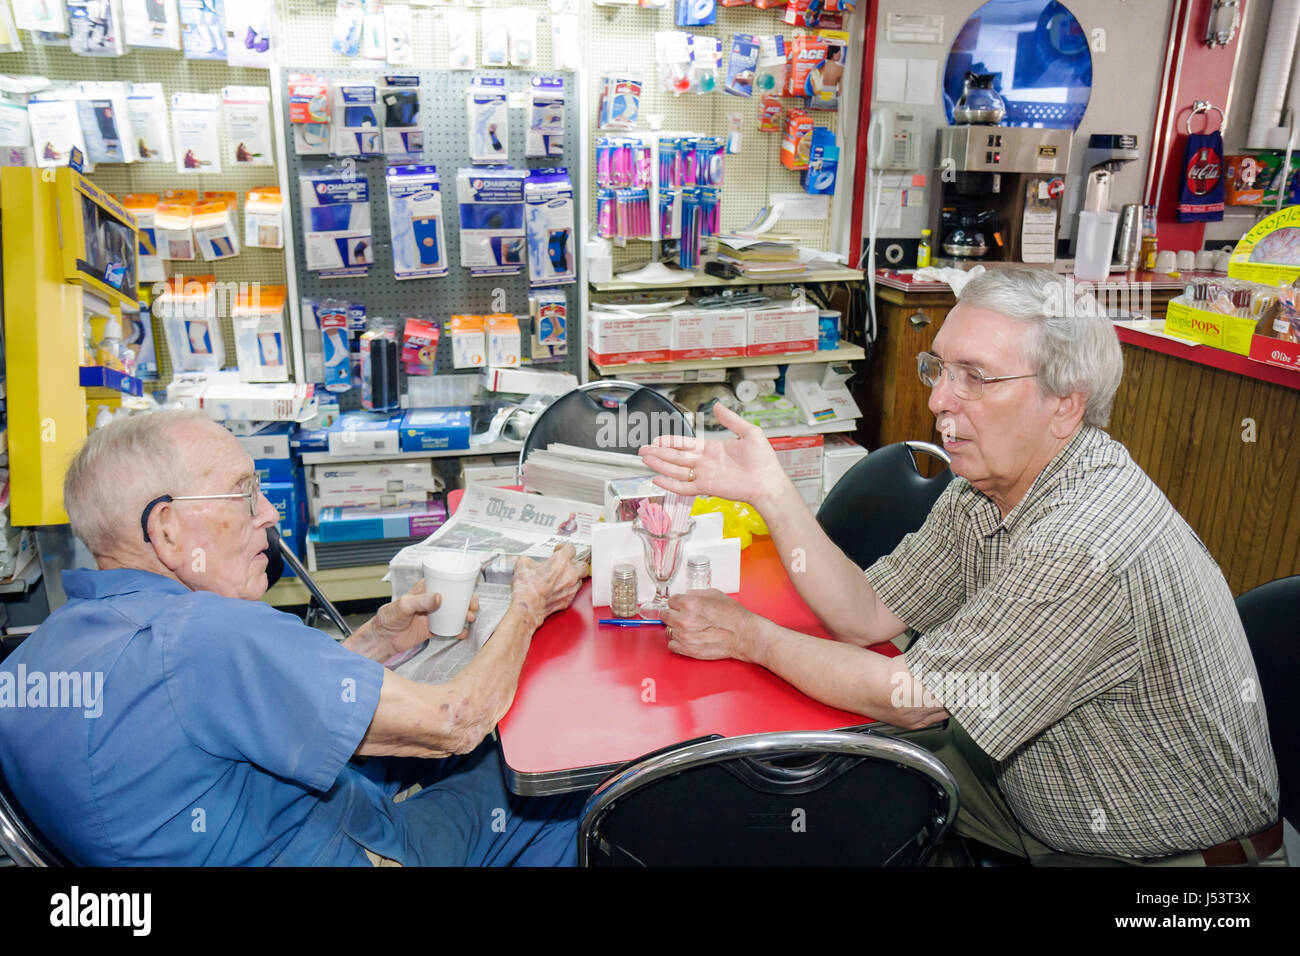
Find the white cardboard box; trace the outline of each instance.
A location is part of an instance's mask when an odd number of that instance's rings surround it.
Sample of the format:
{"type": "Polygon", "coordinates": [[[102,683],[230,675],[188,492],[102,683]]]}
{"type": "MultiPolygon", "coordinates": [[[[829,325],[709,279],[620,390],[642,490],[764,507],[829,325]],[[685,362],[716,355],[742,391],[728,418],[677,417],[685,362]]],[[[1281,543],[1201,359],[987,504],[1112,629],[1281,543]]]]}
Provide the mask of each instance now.
{"type": "Polygon", "coordinates": [[[683,309],[672,311],[673,331],[671,356],[673,361],[741,357],[746,354],[749,318],[744,309],[683,309]]]}
{"type": "Polygon", "coordinates": [[[842,434],[825,435],[823,454],[823,474],[822,478],[823,498],[829,494],[839,480],[859,461],[867,456],[868,451],[852,439],[842,434]]]}
{"type": "Polygon", "coordinates": [[[474,483],[480,483],[492,486],[513,485],[516,478],[517,456],[500,455],[489,458],[463,458],[460,476],[460,484],[463,489],[474,483]]]}
{"type": "Polygon", "coordinates": [[[823,468],[823,458],[824,436],[820,435],[772,438],[770,442],[783,469],[793,481],[815,479],[820,486],[823,468]]]}
{"type": "Polygon", "coordinates": [[[810,306],[799,308],[789,303],[748,310],[748,333],[746,354],[750,356],[812,352],[816,351],[819,331],[819,310],[810,306]]]}
{"type": "Polygon", "coordinates": [[[599,365],[613,365],[637,362],[665,362],[671,359],[673,318],[669,313],[632,316],[590,312],[588,316],[588,345],[591,358],[599,365]]]}
{"type": "Polygon", "coordinates": [[[484,367],[480,372],[483,388],[488,391],[524,394],[564,395],[576,388],[579,384],[576,376],[568,373],[527,368],[512,368],[484,367]]]}

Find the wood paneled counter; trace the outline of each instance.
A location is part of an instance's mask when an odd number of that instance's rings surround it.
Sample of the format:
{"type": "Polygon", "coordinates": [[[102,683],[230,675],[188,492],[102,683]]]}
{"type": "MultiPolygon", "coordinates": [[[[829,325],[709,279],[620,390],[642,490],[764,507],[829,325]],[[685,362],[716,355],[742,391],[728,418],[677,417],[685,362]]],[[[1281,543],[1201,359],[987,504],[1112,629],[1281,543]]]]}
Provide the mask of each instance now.
{"type": "MultiPolygon", "coordinates": [[[[1204,346],[1188,346],[1120,327],[1125,368],[1108,429],[1171,500],[1218,561],[1235,595],[1271,579],[1300,573],[1300,391],[1300,373],[1270,367],[1204,346]]],[[[916,354],[929,347],[956,299],[946,287],[910,288],[878,279],[877,296],[880,329],[856,394],[863,412],[858,437],[869,449],[907,439],[939,440],[927,403],[929,393],[916,374],[916,354]]],[[[1139,294],[1149,297],[1145,312],[1161,318],[1169,301],[1182,287],[1162,276],[1160,285],[1147,285],[1139,294]]]]}

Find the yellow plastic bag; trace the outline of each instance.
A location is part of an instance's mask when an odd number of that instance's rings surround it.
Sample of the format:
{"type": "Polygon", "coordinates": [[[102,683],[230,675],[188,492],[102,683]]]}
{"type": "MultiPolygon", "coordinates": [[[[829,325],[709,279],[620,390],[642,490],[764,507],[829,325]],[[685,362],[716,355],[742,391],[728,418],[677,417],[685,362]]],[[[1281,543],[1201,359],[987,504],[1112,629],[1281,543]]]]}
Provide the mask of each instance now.
{"type": "Polygon", "coordinates": [[[712,496],[699,496],[692,507],[691,515],[695,515],[718,512],[723,516],[723,538],[739,538],[742,551],[750,545],[755,534],[765,535],[769,533],[768,528],[756,509],[747,503],[734,501],[712,496]]]}

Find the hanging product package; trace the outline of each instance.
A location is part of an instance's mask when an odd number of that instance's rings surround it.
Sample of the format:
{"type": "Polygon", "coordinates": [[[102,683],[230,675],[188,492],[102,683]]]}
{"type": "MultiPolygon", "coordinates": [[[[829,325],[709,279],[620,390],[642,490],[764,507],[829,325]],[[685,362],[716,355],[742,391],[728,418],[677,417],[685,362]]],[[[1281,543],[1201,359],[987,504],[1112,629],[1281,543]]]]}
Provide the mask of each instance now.
{"type": "Polygon", "coordinates": [[[274,166],[269,99],[269,89],[262,87],[230,87],[223,88],[223,106],[226,128],[227,149],[226,158],[232,166],[274,166]]]}
{"type": "Polygon", "coordinates": [[[364,13],[361,0],[337,0],[335,11],[335,17],[332,29],[331,48],[335,53],[348,57],[357,56],[360,51],[362,29],[364,13]]]}
{"type": "Polygon", "coordinates": [[[343,393],[352,388],[352,372],[350,352],[349,320],[347,312],[347,303],[333,299],[327,299],[320,303],[317,309],[322,340],[323,381],[325,390],[334,393],[343,393]]]}
{"type": "Polygon", "coordinates": [[[804,82],[803,95],[807,97],[808,109],[825,110],[838,110],[840,101],[840,96],[849,44],[849,34],[839,31],[822,30],[817,36],[825,46],[825,55],[821,62],[814,65],[808,73],[804,82]]]}
{"type": "Polygon", "coordinates": [[[475,77],[467,93],[469,140],[469,156],[472,163],[503,164],[508,161],[509,147],[508,110],[504,77],[475,77]]]}
{"type": "Polygon", "coordinates": [[[531,346],[531,359],[534,363],[561,359],[567,355],[567,303],[565,293],[560,290],[538,290],[529,296],[529,309],[533,324],[533,334],[531,346]]]}
{"type": "Polygon", "coordinates": [[[290,74],[288,81],[290,123],[293,131],[295,153],[299,155],[322,155],[330,153],[330,88],[328,80],[321,76],[310,74],[290,74]]]}
{"type": "Polygon", "coordinates": [[[360,344],[361,366],[361,406],[370,411],[394,411],[400,407],[399,380],[399,347],[395,330],[386,319],[377,317],[371,320],[370,328],[361,336],[360,344]]]}
{"type": "Polygon", "coordinates": [[[214,275],[185,277],[177,275],[169,280],[165,291],[154,303],[154,317],[161,321],[171,356],[173,368],[188,371],[213,371],[221,369],[225,363],[224,341],[218,318],[214,275]]]}
{"type": "Polygon", "coordinates": [[[123,205],[135,216],[139,237],[137,259],[137,277],[140,285],[163,281],[165,277],[165,269],[158,253],[155,226],[155,213],[160,197],[156,194],[128,194],[123,197],[123,205]]]}
{"type": "Polygon", "coordinates": [[[240,380],[246,382],[280,382],[289,380],[289,365],[285,327],[285,312],[286,290],[285,286],[255,286],[251,289],[241,290],[231,311],[231,317],[236,349],[236,356],[240,380]]]}
{"type": "Polygon", "coordinates": [[[508,32],[509,60],[510,65],[518,67],[533,67],[536,63],[537,33],[537,13],[527,8],[517,7],[510,9],[508,32]]]}
{"type": "Polygon", "coordinates": [[[245,221],[245,245],[251,247],[281,249],[284,245],[284,223],[283,200],[279,187],[264,187],[248,191],[246,199],[244,215],[245,221]]]}
{"type": "Polygon", "coordinates": [[[177,93],[172,96],[171,112],[176,169],[181,173],[218,173],[222,172],[219,129],[219,98],[212,94],[177,93]]]}
{"type": "Polygon", "coordinates": [[[226,51],[228,64],[234,66],[269,70],[274,60],[277,28],[276,15],[276,5],[265,0],[225,0],[226,51]]]}
{"type": "Polygon", "coordinates": [[[574,239],[574,210],[572,185],[566,168],[531,170],[524,185],[525,219],[528,248],[529,281],[532,286],[550,286],[576,282],[574,239]]]}
{"type": "Polygon", "coordinates": [[[691,91],[697,94],[706,94],[715,92],[718,87],[718,76],[721,66],[721,39],[700,35],[690,35],[690,51],[691,65],[690,69],[691,91]]]}
{"type": "Polygon", "coordinates": [[[477,21],[473,10],[464,10],[448,9],[443,16],[447,24],[449,49],[448,62],[449,68],[455,70],[472,69],[476,68],[477,32],[477,21]]]}
{"type": "Polygon", "coordinates": [[[486,341],[484,331],[483,317],[478,315],[451,315],[447,325],[447,330],[450,340],[454,368],[458,369],[483,367],[486,359],[486,341]]]}
{"type": "Polygon", "coordinates": [[[428,376],[436,373],[437,363],[437,351],[441,328],[436,320],[411,317],[406,319],[403,331],[401,358],[403,365],[408,376],[428,376]]]}
{"type": "Polygon", "coordinates": [[[185,59],[226,60],[224,0],[179,0],[182,43],[185,59]]]}
{"type": "Polygon", "coordinates": [[[127,87],[127,108],[135,141],[136,151],[141,162],[174,162],[166,98],[160,83],[129,83],[127,87]]]}
{"type": "Polygon", "coordinates": [[[383,151],[388,157],[417,159],[423,154],[424,138],[420,123],[420,101],[419,76],[391,75],[385,77],[386,85],[379,97],[383,115],[383,151]]]}
{"type": "Polygon", "coordinates": [[[482,58],[484,67],[503,67],[509,65],[509,35],[511,18],[514,11],[504,8],[484,8],[481,12],[482,34],[482,58]]]}
{"type": "Polygon", "coordinates": [[[390,231],[395,277],[399,279],[433,278],[447,275],[448,271],[440,178],[435,165],[400,165],[389,167],[386,174],[390,231]]]}
{"type": "Polygon", "coordinates": [[[561,157],[564,151],[564,79],[559,77],[535,76],[531,78],[532,97],[526,136],[525,156],[531,158],[561,157]]]}
{"type": "Polygon", "coordinates": [[[459,170],[457,178],[457,199],[459,207],[461,265],[470,269],[472,275],[511,275],[520,273],[524,260],[525,240],[524,217],[524,185],[528,170],[471,168],[459,170]]]}
{"type": "Polygon", "coordinates": [[[333,114],[333,139],[332,152],[338,156],[354,156],[367,157],[380,154],[382,150],[382,130],[380,124],[380,107],[377,89],[373,83],[341,81],[334,85],[335,104],[333,114]]]}
{"type": "Polygon", "coordinates": [[[386,4],[383,11],[385,29],[387,37],[387,61],[393,65],[410,65],[413,61],[412,13],[410,6],[403,4],[386,4]]]}
{"type": "Polygon", "coordinates": [[[55,89],[32,95],[28,103],[28,114],[37,167],[48,168],[66,166],[74,148],[85,154],[86,147],[79,119],[75,89],[55,89]]]}
{"type": "Polygon", "coordinates": [[[78,115],[86,145],[86,157],[93,163],[127,163],[137,161],[138,155],[127,100],[126,84],[119,82],[83,82],[78,85],[79,99],[77,103],[78,115]]]}
{"type": "Polygon", "coordinates": [[[123,19],[119,0],[66,0],[69,23],[69,41],[71,52],[83,56],[122,56],[126,51],[124,39],[123,19]]]}
{"type": "Polygon", "coordinates": [[[212,202],[203,202],[194,207],[191,227],[197,245],[205,260],[212,261],[234,257],[240,253],[240,244],[235,222],[235,211],[232,204],[222,200],[212,202]]]}
{"type": "Polygon", "coordinates": [[[35,166],[34,152],[32,146],[30,122],[28,118],[26,105],[0,99],[0,166],[35,166]]]}
{"type": "Polygon", "coordinates": [[[125,42],[130,47],[141,47],[179,50],[181,32],[176,0],[123,0],[125,42]]]}
{"type": "Polygon", "coordinates": [[[303,221],[303,237],[307,268],[327,277],[366,275],[373,260],[369,187],[368,180],[353,170],[328,168],[298,174],[303,221]]]}
{"type": "Polygon", "coordinates": [[[607,74],[603,80],[599,107],[600,129],[633,129],[638,122],[641,88],[641,77],[636,74],[607,74]]]}
{"type": "Polygon", "coordinates": [[[155,246],[160,260],[192,260],[196,258],[196,250],[191,226],[192,222],[192,204],[188,203],[163,201],[155,206],[154,223],[155,246]]]}
{"type": "Polygon", "coordinates": [[[715,0],[676,0],[676,25],[680,27],[689,26],[711,25],[716,22],[716,5],[715,0]]]}

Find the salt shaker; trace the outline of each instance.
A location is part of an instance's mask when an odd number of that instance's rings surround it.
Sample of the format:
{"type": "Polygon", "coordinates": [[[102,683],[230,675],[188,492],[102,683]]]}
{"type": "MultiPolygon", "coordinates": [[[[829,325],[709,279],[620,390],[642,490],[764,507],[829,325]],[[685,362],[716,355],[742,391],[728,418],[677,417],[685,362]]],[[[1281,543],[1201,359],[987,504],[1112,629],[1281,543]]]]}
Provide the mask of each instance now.
{"type": "Polygon", "coordinates": [[[711,588],[711,568],[709,556],[701,554],[688,556],[686,572],[686,591],[705,590],[711,588]]]}
{"type": "Polygon", "coordinates": [[[611,592],[611,610],[617,618],[632,618],[638,615],[637,591],[638,587],[636,567],[632,564],[624,563],[614,566],[612,573],[611,592]]]}

